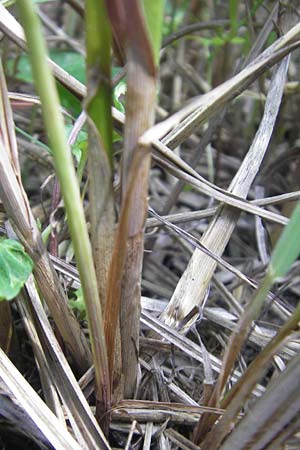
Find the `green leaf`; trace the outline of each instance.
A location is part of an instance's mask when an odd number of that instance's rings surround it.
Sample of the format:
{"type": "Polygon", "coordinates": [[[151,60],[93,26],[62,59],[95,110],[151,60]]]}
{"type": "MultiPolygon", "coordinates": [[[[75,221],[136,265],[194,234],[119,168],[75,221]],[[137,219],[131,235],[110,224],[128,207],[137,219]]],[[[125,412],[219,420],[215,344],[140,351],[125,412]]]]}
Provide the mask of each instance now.
{"type": "Polygon", "coordinates": [[[246,38],[237,36],[236,36],[232,38],[230,42],[234,44],[242,45],[243,44],[246,42],[246,38]]]}
{"type": "Polygon", "coordinates": [[[70,305],[72,309],[77,309],[85,318],[86,312],[86,306],[84,300],[82,289],[81,286],[79,289],[75,291],[75,298],[74,300],[70,299],[69,302],[70,305]]]}
{"type": "MultiPolygon", "coordinates": [[[[85,61],[83,56],[77,52],[69,51],[64,51],[52,50],[50,54],[51,59],[70,74],[84,84],[86,80],[85,67],[85,61]]],[[[7,61],[7,69],[8,75],[27,83],[33,83],[33,78],[29,58],[26,54],[22,54],[18,59],[12,58],[7,61]]],[[[75,116],[79,115],[82,109],[80,101],[63,86],[57,82],[57,86],[62,106],[75,116]]]]}
{"type": "Polygon", "coordinates": [[[125,81],[121,80],[114,89],[113,92],[113,98],[114,104],[117,109],[123,113],[125,113],[125,109],[123,104],[122,101],[121,96],[126,94],[127,86],[125,81]]]}
{"type": "MultiPolygon", "coordinates": [[[[88,135],[86,131],[82,130],[79,133],[75,142],[71,147],[72,152],[77,162],[77,176],[80,186],[80,184],[85,167],[87,159],[88,153],[88,135]]],[[[67,125],[66,127],[69,132],[71,131],[72,127],[72,126],[67,125]]]]}
{"type": "MultiPolygon", "coordinates": [[[[85,83],[85,61],[83,56],[78,53],[70,51],[50,51],[50,58],[61,67],[76,78],[83,83],[85,83]]],[[[30,65],[29,58],[26,54],[22,54],[16,61],[15,58],[12,58],[7,61],[7,69],[10,76],[14,75],[18,79],[29,83],[33,83],[32,71],[30,65]]]]}
{"type": "Polygon", "coordinates": [[[270,263],[269,268],[269,272],[273,279],[284,276],[291,266],[295,260],[299,257],[300,253],[300,203],[298,203],[294,210],[290,220],[288,224],[284,229],[278,241],[272,254],[270,263]]]}
{"type": "Polygon", "coordinates": [[[0,300],[10,300],[17,296],[26,281],[31,273],[33,268],[33,262],[30,257],[26,254],[22,245],[17,241],[9,239],[2,239],[0,242],[0,300]]]}
{"type": "Polygon", "coordinates": [[[149,0],[143,0],[143,3],[148,30],[150,37],[153,51],[154,55],[155,63],[157,66],[159,62],[159,54],[161,43],[163,24],[164,0],[155,0],[157,1],[149,0]]]}
{"type": "Polygon", "coordinates": [[[229,12],[231,28],[230,35],[232,37],[236,36],[238,29],[238,20],[239,0],[230,0],[229,5],[229,12]]]}
{"type": "MultiPolygon", "coordinates": [[[[70,74],[80,81],[80,82],[85,83],[86,79],[85,70],[85,62],[84,57],[80,54],[75,52],[69,51],[50,51],[50,55],[51,59],[70,74]]],[[[67,109],[70,113],[76,117],[79,115],[82,110],[81,102],[71,93],[63,86],[59,83],[57,83],[57,86],[62,106],[67,109]]]]}
{"type": "Polygon", "coordinates": [[[123,139],[121,135],[117,132],[114,129],[113,131],[113,143],[118,142],[119,142],[123,139]]]}
{"type": "Polygon", "coordinates": [[[176,7],[174,11],[174,4],[171,0],[167,0],[165,6],[165,15],[163,25],[163,35],[165,36],[177,30],[182,23],[188,7],[189,5],[188,0],[182,1],[180,5],[176,4],[176,7]]]}
{"type": "MultiPolygon", "coordinates": [[[[78,166],[81,162],[83,157],[87,151],[88,136],[86,131],[82,130],[80,130],[77,137],[75,142],[71,147],[72,152],[76,159],[78,166]]],[[[73,127],[72,125],[66,125],[67,135],[69,136],[70,133],[73,127]]]]}
{"type": "Polygon", "coordinates": [[[112,100],[111,79],[111,51],[112,35],[111,26],[104,0],[87,0],[85,10],[86,36],[86,43],[87,55],[86,59],[87,81],[87,96],[86,100],[87,108],[87,113],[94,123],[99,132],[103,145],[109,159],[111,167],[113,166],[112,143],[112,125],[111,104],[112,100]]]}

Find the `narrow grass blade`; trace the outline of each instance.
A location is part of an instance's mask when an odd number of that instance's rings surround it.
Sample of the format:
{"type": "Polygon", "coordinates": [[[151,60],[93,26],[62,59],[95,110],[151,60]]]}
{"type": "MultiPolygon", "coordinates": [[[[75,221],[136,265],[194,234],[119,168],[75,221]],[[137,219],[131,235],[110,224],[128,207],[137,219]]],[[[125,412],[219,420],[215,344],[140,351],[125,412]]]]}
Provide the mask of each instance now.
{"type": "MultiPolygon", "coordinates": [[[[172,148],[174,148],[188,138],[194,132],[198,129],[201,124],[218,111],[229,101],[236,97],[244,90],[268,68],[282,59],[292,51],[298,48],[300,44],[299,40],[285,47],[281,45],[285,41],[285,37],[290,38],[293,31],[298,39],[300,36],[300,26],[296,25],[288,34],[279,40],[253,61],[241,72],[234,77],[218,86],[212,91],[202,96],[201,99],[195,101],[196,108],[191,105],[181,112],[174,115],[174,124],[183,116],[182,122],[173,129],[163,140],[164,143],[172,148]]],[[[169,118],[166,122],[171,124],[173,118],[169,118]]]]}
{"type": "Polygon", "coordinates": [[[265,300],[269,290],[279,274],[283,276],[300,254],[300,236],[299,232],[300,214],[300,203],[298,203],[294,210],[289,223],[283,232],[280,239],[275,247],[268,270],[258,290],[253,299],[249,304],[239,322],[237,328],[231,336],[227,351],[224,356],[222,373],[218,381],[218,389],[221,394],[237,356],[242,346],[251,326],[252,322],[257,319],[265,300]],[[291,249],[290,253],[285,251],[285,248],[291,249]]]}
{"type": "Polygon", "coordinates": [[[151,42],[152,49],[154,57],[154,62],[157,67],[159,64],[159,60],[161,44],[162,33],[163,21],[163,12],[165,0],[158,0],[154,2],[151,0],[143,0],[144,13],[148,34],[150,38],[151,42]]]}
{"type": "Polygon", "coordinates": [[[51,146],[68,218],[68,223],[76,257],[86,304],[89,324],[92,348],[95,364],[97,388],[97,395],[102,401],[102,411],[106,410],[110,402],[109,395],[109,382],[106,347],[103,328],[101,305],[99,299],[97,283],[91,248],[75,171],[70,150],[67,144],[66,136],[57,93],[54,80],[47,62],[47,52],[39,21],[31,0],[19,0],[18,4],[25,30],[34,79],[35,79],[36,87],[41,99],[43,115],[51,146]]]}
{"type": "MultiPolygon", "coordinates": [[[[102,309],[104,313],[107,293],[108,274],[112,256],[116,221],[113,188],[112,117],[111,60],[111,48],[112,44],[111,27],[104,0],[86,0],[86,12],[85,16],[86,30],[87,70],[87,96],[85,100],[85,105],[88,121],[88,154],[89,192],[89,208],[91,228],[91,241],[99,295],[102,309]]],[[[115,371],[111,373],[110,378],[115,401],[115,393],[121,391],[117,387],[121,382],[120,332],[116,329],[117,340],[115,349],[106,348],[110,359],[115,353],[115,371]]]]}
{"type": "MultiPolygon", "coordinates": [[[[6,211],[10,219],[17,229],[17,233],[28,254],[34,262],[34,273],[41,292],[47,304],[62,337],[70,353],[79,373],[83,373],[89,366],[91,362],[91,356],[87,342],[81,331],[78,323],[74,315],[68,306],[65,296],[51,262],[48,257],[42,241],[41,236],[31,211],[28,199],[22,185],[18,170],[18,166],[16,148],[4,146],[4,142],[0,138],[0,194],[6,211]]],[[[12,116],[9,112],[9,102],[4,99],[7,95],[5,81],[2,79],[2,89],[1,93],[3,102],[6,106],[6,115],[0,116],[0,126],[1,136],[6,136],[6,144],[14,146],[15,141],[14,132],[14,124],[12,121],[12,116]]]]}
{"type": "Polygon", "coordinates": [[[26,412],[30,417],[38,428],[49,441],[54,448],[58,450],[80,450],[81,448],[72,436],[49,409],[30,385],[11,362],[2,350],[0,348],[0,378],[9,391],[11,391],[16,398],[19,404],[26,412]]]}
{"type": "MultiPolygon", "coordinates": [[[[270,263],[268,271],[254,297],[245,310],[230,338],[223,360],[223,364],[221,372],[210,402],[211,405],[220,404],[220,397],[232,370],[237,357],[248,334],[252,323],[258,317],[270,288],[276,280],[274,273],[280,273],[282,277],[290,266],[300,254],[300,235],[294,231],[299,228],[300,218],[300,204],[298,203],[295,209],[288,225],[284,231],[274,250],[275,258],[275,270],[274,263],[270,263]],[[297,253],[293,252],[291,257],[282,252],[283,263],[278,255],[278,248],[282,249],[286,246],[290,247],[291,245],[297,249],[297,253]]],[[[215,426],[219,429],[214,438],[211,434],[204,442],[210,450],[215,450],[217,445],[229,431],[230,424],[236,415],[241,404],[240,402],[236,403],[233,399],[233,404],[223,422],[215,426]]],[[[298,307],[291,318],[270,344],[263,356],[270,355],[278,346],[286,336],[289,331],[297,326],[299,319],[299,314],[300,308],[298,307]]],[[[246,397],[248,392],[249,384],[241,385],[241,389],[244,389],[243,396],[246,397]]],[[[256,375],[259,376],[260,370],[256,375]]]]}
{"type": "Polygon", "coordinates": [[[107,278],[113,247],[115,222],[114,201],[112,178],[113,159],[112,154],[112,124],[111,103],[112,99],[111,84],[111,29],[105,6],[104,1],[87,0],[85,20],[86,24],[87,70],[87,96],[85,100],[85,108],[87,112],[89,133],[88,140],[89,200],[89,208],[91,224],[91,239],[100,299],[103,311],[105,306],[107,278]]]}
{"type": "Polygon", "coordinates": [[[116,235],[114,247],[109,274],[107,292],[107,299],[105,307],[105,314],[104,318],[105,328],[105,334],[107,345],[109,352],[108,356],[109,362],[109,369],[110,377],[112,377],[114,372],[117,368],[114,366],[116,362],[115,357],[116,339],[118,335],[118,328],[122,297],[122,275],[125,267],[127,252],[127,247],[125,238],[123,237],[128,235],[128,231],[129,227],[132,196],[132,192],[136,187],[136,179],[134,175],[139,169],[145,155],[141,151],[135,155],[135,159],[132,163],[132,175],[130,184],[128,188],[128,194],[125,200],[121,213],[116,235]]]}
{"type": "MultiPolygon", "coordinates": [[[[147,209],[148,183],[151,153],[149,148],[136,175],[136,181],[132,196],[127,241],[127,255],[122,286],[121,315],[121,334],[124,382],[125,388],[124,393],[126,398],[133,396],[135,391],[138,361],[140,305],[140,285],[143,255],[144,227],[147,209]]],[[[144,147],[138,145],[138,140],[145,130],[153,124],[156,92],[155,61],[152,54],[153,50],[152,39],[143,41],[139,36],[133,35],[129,44],[127,57],[128,61],[127,91],[126,102],[125,146],[122,187],[123,196],[127,190],[130,168],[135,152],[141,152],[144,147]],[[136,53],[136,47],[139,40],[144,43],[136,53]]],[[[134,30],[138,26],[141,35],[144,35],[142,18],[137,15],[128,25],[134,30]]],[[[163,10],[163,2],[157,1],[157,24],[160,23],[163,10]]],[[[138,2],[136,2],[136,10],[138,13],[138,2]]],[[[161,28],[159,32],[161,37],[161,28]]]]}
{"type": "Polygon", "coordinates": [[[95,419],[89,406],[74,376],[64,355],[61,350],[41,303],[32,278],[30,278],[26,284],[26,290],[28,294],[28,298],[23,294],[22,308],[27,317],[33,320],[40,344],[42,346],[44,353],[52,378],[61,397],[80,430],[80,434],[84,437],[85,443],[92,449],[101,449],[106,450],[110,448],[98,424],[95,419]]]}
{"type": "MultiPolygon", "coordinates": [[[[278,333],[252,362],[244,373],[230,391],[229,391],[221,402],[221,407],[225,409],[226,411],[222,418],[214,427],[211,434],[205,441],[205,445],[217,446],[218,442],[220,443],[230,431],[232,424],[236,421],[242,405],[246,402],[253,393],[255,386],[269,368],[273,356],[281,349],[285,342],[292,338],[293,331],[298,329],[298,325],[300,318],[300,307],[299,304],[291,317],[282,327],[278,333]]],[[[196,443],[198,441],[197,436],[197,427],[194,434],[196,443]]]]}
{"type": "Polygon", "coordinates": [[[111,91],[111,29],[104,2],[103,0],[86,0],[86,12],[85,17],[86,29],[87,65],[87,95],[85,101],[85,107],[89,116],[96,126],[100,134],[103,146],[112,167],[112,126],[111,103],[112,92],[111,91]]]}
{"type": "MultiPolygon", "coordinates": [[[[260,125],[247,154],[244,159],[237,173],[231,183],[229,189],[231,193],[242,198],[246,198],[253,182],[260,169],[261,164],[266,153],[272,135],[282,98],[286,77],[286,73],[288,68],[289,58],[287,57],[281,63],[273,76],[270,90],[266,101],[264,113],[260,125]]],[[[203,255],[202,251],[196,250],[191,259],[188,266],[176,287],[175,291],[169,304],[162,317],[169,324],[176,326],[176,320],[182,320],[194,306],[201,305],[212,277],[216,267],[216,262],[211,259],[208,255],[203,255]]],[[[239,211],[228,206],[220,206],[218,209],[208,228],[201,239],[201,243],[216,254],[221,256],[235,228],[238,219],[240,215],[239,211]]]]}
{"type": "Polygon", "coordinates": [[[17,142],[14,128],[14,124],[12,112],[7,89],[6,82],[3,70],[1,58],[0,59],[0,116],[4,122],[1,126],[1,138],[3,141],[5,147],[9,152],[11,160],[15,170],[16,174],[20,177],[20,169],[18,155],[17,142]]]}
{"type": "MultiPolygon", "coordinates": [[[[155,37],[152,42],[152,29],[148,36],[139,2],[126,0],[121,8],[117,1],[106,1],[114,31],[118,42],[122,42],[126,49],[127,63],[128,68],[127,75],[126,115],[124,143],[125,147],[122,165],[122,210],[130,203],[130,210],[128,214],[128,228],[127,232],[118,243],[125,250],[121,253],[126,256],[123,273],[119,272],[119,277],[123,278],[121,290],[120,315],[122,355],[122,368],[124,376],[124,395],[128,398],[133,396],[135,390],[137,371],[139,340],[140,286],[143,252],[143,235],[147,207],[148,183],[150,164],[150,145],[139,145],[138,141],[140,137],[153,123],[156,92],[156,68],[153,50],[153,42],[155,42],[155,51],[157,55],[160,39],[163,8],[163,1],[156,2],[156,8],[145,8],[148,17],[155,12],[157,21],[153,30],[155,37]],[[132,192],[129,187],[131,183],[132,166],[136,154],[143,151],[143,158],[137,172],[133,175],[135,179],[134,188],[132,192]],[[129,192],[132,197],[129,202],[128,196],[129,192]]],[[[151,23],[155,23],[153,17],[151,23]]]]}
{"type": "Polygon", "coordinates": [[[284,229],[280,237],[272,254],[268,270],[271,277],[274,281],[279,277],[281,277],[285,275],[291,266],[293,262],[297,259],[300,253],[300,239],[299,235],[300,217],[300,204],[298,203],[291,218],[289,225],[284,229]]]}
{"type": "MultiPolygon", "coordinates": [[[[300,356],[296,356],[288,365],[286,369],[271,384],[264,395],[255,403],[221,447],[220,450],[242,450],[246,448],[250,450],[267,448],[265,447],[271,444],[273,439],[291,423],[295,419],[299,417],[300,409],[300,356]]],[[[210,449],[211,447],[204,447],[210,449]]]]}

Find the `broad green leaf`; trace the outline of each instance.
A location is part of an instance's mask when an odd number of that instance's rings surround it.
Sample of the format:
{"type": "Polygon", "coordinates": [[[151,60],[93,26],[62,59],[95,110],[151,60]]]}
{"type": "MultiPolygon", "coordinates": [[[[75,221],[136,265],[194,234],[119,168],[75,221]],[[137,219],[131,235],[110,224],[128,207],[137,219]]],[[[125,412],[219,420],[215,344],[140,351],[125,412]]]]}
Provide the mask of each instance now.
{"type": "MultiPolygon", "coordinates": [[[[50,58],[61,67],[80,81],[84,83],[85,81],[85,61],[83,56],[76,52],[70,51],[60,51],[56,50],[54,51],[50,51],[50,58]]],[[[26,54],[22,54],[18,59],[12,58],[7,61],[7,69],[10,75],[14,75],[18,79],[29,83],[33,83],[32,71],[30,65],[29,58],[26,54]]]]}
{"type": "MultiPolygon", "coordinates": [[[[50,52],[51,59],[70,74],[77,78],[80,82],[85,83],[85,61],[83,56],[73,51],[61,51],[55,50],[50,52]]],[[[9,76],[13,76],[19,80],[29,83],[33,83],[33,78],[28,55],[23,54],[16,60],[12,58],[7,61],[7,70],[9,76]]],[[[79,115],[82,109],[80,101],[63,86],[59,83],[57,83],[58,90],[62,106],[75,116],[79,115]]]]}
{"type": "Polygon", "coordinates": [[[17,241],[9,239],[2,239],[0,242],[0,300],[11,300],[18,294],[31,273],[33,268],[33,263],[30,257],[26,254],[22,245],[17,241]]]}

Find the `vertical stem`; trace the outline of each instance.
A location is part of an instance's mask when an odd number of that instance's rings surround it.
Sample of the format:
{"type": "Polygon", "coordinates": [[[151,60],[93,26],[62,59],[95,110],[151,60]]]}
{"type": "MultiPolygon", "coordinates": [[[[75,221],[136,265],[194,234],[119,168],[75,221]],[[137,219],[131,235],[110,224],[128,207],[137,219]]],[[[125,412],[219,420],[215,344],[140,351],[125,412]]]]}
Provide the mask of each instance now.
{"type": "MultiPolygon", "coordinates": [[[[141,291],[141,278],[144,244],[144,226],[147,210],[148,182],[151,156],[149,148],[136,175],[135,187],[132,193],[131,208],[129,215],[129,220],[127,244],[127,253],[124,270],[124,275],[122,285],[121,309],[120,313],[121,327],[122,359],[122,365],[124,377],[124,394],[126,399],[132,397],[135,392],[138,360],[139,338],[140,303],[141,291]]],[[[134,153],[141,150],[137,144],[139,137],[153,124],[156,89],[155,79],[142,70],[139,65],[132,61],[128,63],[127,86],[127,98],[131,100],[127,102],[125,130],[125,150],[123,164],[122,195],[124,200],[129,183],[127,177],[132,161],[134,153]]]]}
{"type": "MultiPolygon", "coordinates": [[[[103,0],[86,0],[85,16],[86,30],[87,64],[87,97],[85,103],[88,121],[88,162],[89,184],[89,212],[91,228],[91,240],[93,252],[93,257],[98,286],[98,290],[102,311],[105,307],[108,275],[113,249],[115,226],[115,216],[112,171],[113,167],[112,146],[112,122],[111,105],[112,101],[111,78],[111,28],[103,0]]],[[[95,414],[99,417],[101,413],[101,408],[97,405],[95,414]]],[[[108,346],[107,353],[113,351],[108,346]]]]}
{"type": "Polygon", "coordinates": [[[70,150],[68,146],[57,92],[54,80],[47,62],[47,52],[45,42],[42,35],[40,23],[31,0],[17,0],[27,40],[34,78],[37,90],[41,100],[43,115],[53,154],[56,170],[61,187],[64,202],[68,218],[68,223],[77,262],[84,296],[86,304],[95,369],[97,387],[96,395],[101,398],[103,410],[106,410],[110,402],[109,395],[109,385],[107,356],[103,328],[102,312],[98,294],[98,290],[90,243],[85,218],[75,171],[70,150]]]}

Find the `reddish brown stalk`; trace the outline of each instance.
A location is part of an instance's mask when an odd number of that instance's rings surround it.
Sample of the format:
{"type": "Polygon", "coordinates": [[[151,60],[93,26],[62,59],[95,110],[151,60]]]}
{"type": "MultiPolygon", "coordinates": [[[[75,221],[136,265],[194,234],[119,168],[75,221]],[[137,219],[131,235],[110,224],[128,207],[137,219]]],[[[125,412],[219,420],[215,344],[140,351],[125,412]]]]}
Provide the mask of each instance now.
{"type": "MultiPolygon", "coordinates": [[[[61,194],[59,182],[57,178],[58,177],[55,177],[54,184],[52,192],[51,207],[51,213],[53,213],[58,206],[61,198],[61,194]]],[[[51,233],[49,244],[49,253],[54,256],[58,256],[58,241],[57,230],[53,229],[51,233]]]]}
{"type": "Polygon", "coordinates": [[[125,134],[125,145],[122,166],[122,211],[129,204],[131,208],[127,211],[128,217],[128,230],[120,236],[119,243],[126,252],[123,271],[118,273],[122,283],[120,287],[121,294],[120,309],[120,320],[122,355],[122,367],[124,379],[124,395],[126,399],[133,396],[136,386],[139,340],[140,296],[141,296],[140,285],[143,256],[144,227],[147,208],[148,182],[151,156],[148,150],[143,158],[136,173],[132,173],[131,169],[135,156],[146,149],[140,147],[138,141],[140,137],[154,122],[154,111],[156,88],[155,65],[151,45],[147,33],[139,2],[135,0],[124,0],[122,7],[118,1],[106,1],[116,40],[125,50],[128,70],[127,77],[126,113],[125,134]],[[135,179],[130,201],[127,197],[132,175],[135,179]]]}

